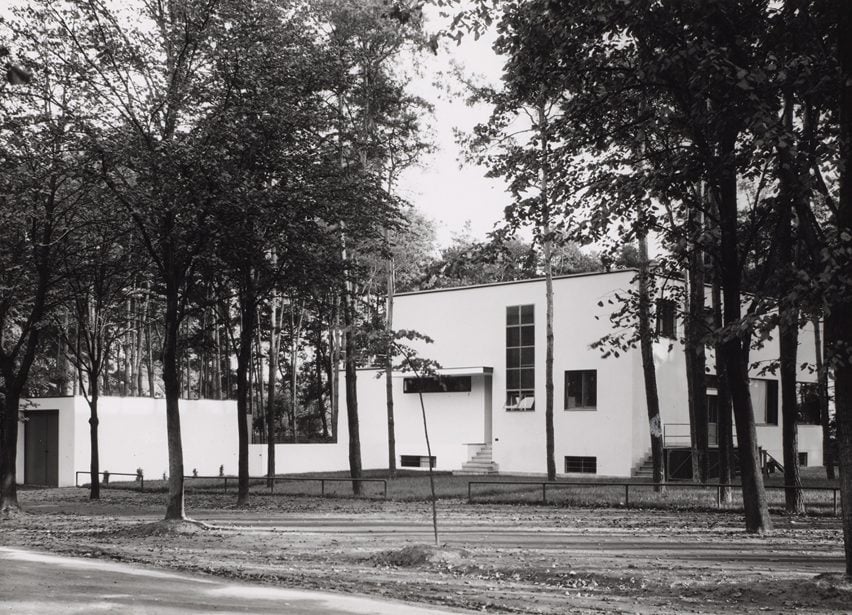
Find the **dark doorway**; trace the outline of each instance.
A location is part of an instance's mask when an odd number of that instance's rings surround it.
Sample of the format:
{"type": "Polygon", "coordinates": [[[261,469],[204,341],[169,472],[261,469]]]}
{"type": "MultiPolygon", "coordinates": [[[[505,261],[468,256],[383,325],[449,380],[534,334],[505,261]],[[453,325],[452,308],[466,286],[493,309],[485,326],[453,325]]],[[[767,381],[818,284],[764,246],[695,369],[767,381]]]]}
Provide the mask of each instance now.
{"type": "Polygon", "coordinates": [[[58,486],[58,410],[49,410],[47,411],[30,411],[26,413],[25,434],[25,464],[24,469],[25,483],[39,485],[58,486]]]}

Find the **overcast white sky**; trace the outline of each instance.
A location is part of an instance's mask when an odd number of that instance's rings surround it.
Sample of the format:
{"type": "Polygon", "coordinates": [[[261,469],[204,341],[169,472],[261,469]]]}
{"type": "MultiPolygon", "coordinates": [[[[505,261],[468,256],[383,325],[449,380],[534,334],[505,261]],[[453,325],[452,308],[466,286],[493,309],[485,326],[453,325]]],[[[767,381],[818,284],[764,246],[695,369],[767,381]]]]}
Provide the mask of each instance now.
{"type": "Polygon", "coordinates": [[[501,181],[485,178],[486,168],[463,164],[462,154],[455,141],[454,128],[468,132],[478,123],[488,118],[488,106],[467,107],[464,96],[460,95],[461,85],[452,78],[452,66],[454,62],[462,67],[466,75],[478,76],[477,82],[498,83],[503,61],[491,49],[493,36],[484,36],[477,41],[471,36],[466,36],[458,47],[452,42],[434,56],[423,58],[422,77],[411,83],[411,91],[435,105],[433,117],[423,122],[432,129],[435,152],[425,157],[419,166],[405,171],[400,179],[399,186],[400,194],[435,222],[437,237],[441,245],[447,245],[454,234],[461,232],[466,222],[470,223],[471,232],[475,238],[483,238],[503,216],[503,210],[510,200],[501,181]],[[442,81],[448,88],[439,88],[434,81],[442,81]]]}

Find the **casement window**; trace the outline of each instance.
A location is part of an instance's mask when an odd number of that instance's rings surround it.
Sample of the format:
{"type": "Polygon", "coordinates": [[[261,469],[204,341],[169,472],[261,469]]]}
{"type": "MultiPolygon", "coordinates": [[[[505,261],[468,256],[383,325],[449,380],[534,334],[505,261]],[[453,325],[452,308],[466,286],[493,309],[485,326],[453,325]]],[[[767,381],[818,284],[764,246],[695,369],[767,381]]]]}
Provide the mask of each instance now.
{"type": "Polygon", "coordinates": [[[429,457],[425,455],[400,455],[400,467],[421,468],[429,468],[429,464],[431,460],[431,467],[436,468],[436,456],[429,457]]]}
{"type": "Polygon", "coordinates": [[[778,425],[778,400],[779,384],[777,380],[763,379],[751,379],[749,384],[755,421],[756,424],[774,425],[778,425]]]}
{"type": "Polygon", "coordinates": [[[565,473],[588,473],[595,474],[597,473],[596,460],[596,456],[565,456],[565,473]]]}
{"type": "Polygon", "coordinates": [[[676,305],[674,301],[666,299],[659,299],[656,305],[656,326],[657,334],[661,337],[673,339],[677,339],[676,305]]]}
{"type": "Polygon", "coordinates": [[[403,393],[438,393],[471,392],[471,376],[438,376],[436,377],[406,377],[403,381],[403,393]]]}
{"type": "Polygon", "coordinates": [[[596,370],[574,370],[576,371],[565,371],[565,402],[564,406],[565,410],[596,410],[597,402],[596,370]]]}
{"type": "Polygon", "coordinates": [[[534,305],[523,305],[506,307],[506,410],[534,410],[535,392],[535,338],[534,305]]]}
{"type": "Polygon", "coordinates": [[[821,425],[818,383],[809,383],[799,382],[797,385],[798,406],[797,411],[797,421],[800,424],[813,425],[821,425]]]}

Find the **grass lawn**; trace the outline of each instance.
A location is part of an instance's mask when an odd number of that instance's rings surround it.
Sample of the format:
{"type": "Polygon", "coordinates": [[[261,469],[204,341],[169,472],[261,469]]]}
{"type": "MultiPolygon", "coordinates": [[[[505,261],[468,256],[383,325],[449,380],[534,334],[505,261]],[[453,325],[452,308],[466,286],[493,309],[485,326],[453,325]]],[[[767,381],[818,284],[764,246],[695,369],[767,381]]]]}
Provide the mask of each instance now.
{"type": "MultiPolygon", "coordinates": [[[[546,487],[546,503],[557,506],[594,507],[629,507],[669,509],[742,511],[741,491],[737,485],[732,490],[732,501],[718,503],[718,488],[712,483],[705,487],[687,486],[683,483],[673,483],[662,493],[658,493],[643,479],[616,479],[603,477],[561,478],[546,487]]],[[[510,475],[480,476],[461,476],[446,472],[434,472],[436,494],[439,499],[468,499],[470,482],[473,501],[481,503],[537,504],[543,502],[542,477],[510,475]],[[475,484],[478,480],[494,484],[475,484]]],[[[352,485],[346,472],[280,475],[271,491],[263,478],[251,478],[250,491],[255,497],[300,496],[352,497],[352,485]]],[[[398,471],[396,479],[388,479],[386,470],[366,470],[363,477],[373,480],[363,482],[363,498],[383,498],[386,483],[388,499],[400,501],[421,501],[430,499],[429,473],[413,470],[398,471]]],[[[833,515],[839,511],[839,502],[831,489],[838,487],[838,481],[827,481],[821,468],[802,468],[802,475],[806,508],[810,514],[833,515]]],[[[236,492],[236,476],[187,478],[185,484],[186,492],[236,492]]],[[[784,511],[783,475],[774,474],[766,478],[767,496],[771,510],[784,511]]],[[[168,490],[165,480],[145,481],[145,491],[162,492],[168,490]]],[[[139,489],[139,482],[111,482],[109,487],[119,489],[139,489]]]]}

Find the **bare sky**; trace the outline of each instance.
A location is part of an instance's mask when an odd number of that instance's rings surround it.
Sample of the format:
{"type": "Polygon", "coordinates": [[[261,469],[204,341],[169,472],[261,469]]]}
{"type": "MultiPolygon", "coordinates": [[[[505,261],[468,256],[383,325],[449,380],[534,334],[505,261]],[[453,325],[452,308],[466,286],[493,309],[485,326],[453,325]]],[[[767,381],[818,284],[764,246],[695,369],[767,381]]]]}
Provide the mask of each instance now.
{"type": "Polygon", "coordinates": [[[487,120],[489,110],[487,106],[468,107],[460,84],[452,75],[452,63],[459,65],[467,76],[474,75],[478,82],[498,83],[503,61],[491,49],[493,36],[484,36],[477,41],[471,36],[465,37],[460,45],[450,44],[433,56],[423,58],[422,76],[410,85],[412,92],[431,102],[435,106],[433,117],[424,119],[424,125],[431,127],[435,152],[425,157],[419,166],[405,171],[399,182],[400,194],[435,222],[438,241],[442,245],[447,245],[454,234],[461,233],[466,223],[470,222],[470,231],[475,238],[482,239],[502,217],[504,208],[511,202],[501,181],[484,177],[487,169],[463,162],[463,155],[455,140],[453,129],[459,129],[468,132],[478,123],[487,120]],[[435,81],[441,82],[444,87],[436,86],[435,81]]]}

